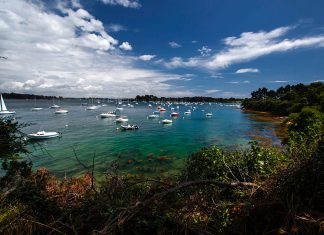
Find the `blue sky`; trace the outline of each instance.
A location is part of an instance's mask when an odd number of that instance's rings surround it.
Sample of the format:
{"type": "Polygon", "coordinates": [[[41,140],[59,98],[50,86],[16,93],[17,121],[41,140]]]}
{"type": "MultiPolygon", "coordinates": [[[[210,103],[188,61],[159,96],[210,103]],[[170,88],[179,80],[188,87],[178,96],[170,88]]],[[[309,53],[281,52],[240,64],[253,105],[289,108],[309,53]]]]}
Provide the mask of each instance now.
{"type": "Polygon", "coordinates": [[[263,86],[274,89],[288,84],[307,83],[315,81],[324,81],[324,1],[270,1],[264,0],[246,1],[188,0],[184,1],[166,0],[155,1],[149,0],[67,0],[45,1],[5,0],[0,2],[0,55],[8,59],[0,59],[0,92],[6,91],[67,96],[72,97],[96,96],[107,97],[133,97],[138,94],[153,94],[159,96],[185,96],[248,97],[251,91],[263,86]]]}

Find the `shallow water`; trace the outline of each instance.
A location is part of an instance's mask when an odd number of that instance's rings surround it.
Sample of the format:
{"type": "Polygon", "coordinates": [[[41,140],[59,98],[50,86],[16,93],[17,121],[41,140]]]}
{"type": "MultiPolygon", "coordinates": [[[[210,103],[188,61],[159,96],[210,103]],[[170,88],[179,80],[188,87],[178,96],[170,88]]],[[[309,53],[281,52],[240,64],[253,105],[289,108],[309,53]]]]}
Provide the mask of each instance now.
{"type": "Polygon", "coordinates": [[[274,144],[279,144],[280,140],[274,134],[275,123],[255,121],[251,118],[251,114],[245,113],[236,107],[219,104],[194,105],[198,108],[187,117],[183,114],[191,106],[179,105],[180,118],[173,119],[173,125],[161,125],[160,120],[170,117],[170,107],[156,119],[146,119],[156,109],[156,105],[149,109],[147,103],[140,103],[133,108],[123,107],[122,115],[128,115],[129,123],[138,125],[140,130],[132,131],[125,131],[115,130],[118,126],[113,119],[102,119],[97,116],[101,113],[115,110],[115,105],[111,104],[92,111],[86,110],[79,100],[61,100],[59,104],[70,111],[67,115],[60,115],[54,114],[54,110],[47,108],[53,104],[51,100],[38,100],[36,105],[44,108],[41,112],[30,111],[34,104],[34,100],[10,100],[6,99],[7,107],[16,111],[16,121],[31,124],[23,130],[26,134],[41,130],[50,131],[59,131],[63,133],[62,137],[35,143],[29,146],[31,152],[29,156],[33,161],[35,167],[44,166],[58,176],[76,176],[85,171],[84,167],[79,163],[75,156],[86,166],[91,166],[94,155],[95,171],[98,174],[105,172],[112,161],[117,160],[120,171],[132,173],[141,173],[151,175],[177,173],[188,155],[206,146],[215,145],[226,147],[245,148],[255,134],[271,139],[274,144]],[[205,112],[211,112],[215,115],[210,118],[206,118],[205,112]]]}

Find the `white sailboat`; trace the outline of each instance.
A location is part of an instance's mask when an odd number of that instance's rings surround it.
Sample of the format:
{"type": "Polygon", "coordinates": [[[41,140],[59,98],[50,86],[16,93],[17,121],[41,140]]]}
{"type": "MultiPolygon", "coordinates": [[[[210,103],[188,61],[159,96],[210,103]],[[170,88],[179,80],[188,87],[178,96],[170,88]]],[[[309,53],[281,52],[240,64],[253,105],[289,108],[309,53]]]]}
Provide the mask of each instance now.
{"type": "Polygon", "coordinates": [[[34,107],[30,110],[33,111],[40,111],[44,108],[38,107],[36,105],[36,95],[34,101],[34,107]]]}
{"type": "Polygon", "coordinates": [[[53,105],[49,108],[54,109],[60,108],[60,106],[55,104],[54,101],[54,96],[53,99],[53,105]]]}
{"type": "Polygon", "coordinates": [[[15,111],[9,111],[6,106],[3,98],[1,94],[0,110],[0,115],[8,115],[15,114],[15,111]]]}

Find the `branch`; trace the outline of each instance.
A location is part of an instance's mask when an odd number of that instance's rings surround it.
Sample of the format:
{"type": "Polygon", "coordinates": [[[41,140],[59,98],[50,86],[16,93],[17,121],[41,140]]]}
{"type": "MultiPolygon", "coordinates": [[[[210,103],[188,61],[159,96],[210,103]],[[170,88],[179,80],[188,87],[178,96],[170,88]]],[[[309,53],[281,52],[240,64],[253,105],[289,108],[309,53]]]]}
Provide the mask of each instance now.
{"type": "Polygon", "coordinates": [[[247,182],[242,182],[238,181],[229,183],[212,180],[198,180],[196,181],[190,181],[182,183],[163,192],[154,194],[151,198],[143,202],[136,202],[135,205],[131,206],[127,208],[121,212],[111,221],[106,221],[108,222],[102,230],[96,232],[99,234],[111,234],[114,229],[117,225],[119,226],[124,224],[131,219],[143,209],[156,200],[160,200],[167,195],[183,189],[188,187],[206,185],[212,185],[220,187],[229,187],[233,188],[238,187],[261,187],[255,183],[247,182]]]}

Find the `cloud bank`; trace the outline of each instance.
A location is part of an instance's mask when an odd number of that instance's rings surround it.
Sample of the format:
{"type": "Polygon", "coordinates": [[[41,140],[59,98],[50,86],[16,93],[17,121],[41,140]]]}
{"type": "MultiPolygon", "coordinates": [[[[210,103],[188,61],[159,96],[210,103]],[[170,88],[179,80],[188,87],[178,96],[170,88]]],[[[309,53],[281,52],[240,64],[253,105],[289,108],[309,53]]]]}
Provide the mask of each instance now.
{"type": "Polygon", "coordinates": [[[283,38],[287,33],[295,27],[280,27],[268,32],[264,31],[254,32],[243,32],[239,37],[228,37],[223,39],[224,49],[209,56],[202,56],[192,57],[188,59],[184,59],[179,57],[173,57],[170,61],[164,62],[164,65],[169,68],[186,67],[193,67],[202,68],[210,70],[220,70],[228,67],[232,65],[244,62],[248,62],[257,58],[276,53],[281,53],[304,48],[313,48],[324,47],[324,35],[318,35],[299,38],[283,38]]]}
{"type": "Polygon", "coordinates": [[[9,1],[0,1],[0,46],[1,56],[8,58],[0,60],[0,86],[2,91],[35,93],[53,95],[62,95],[70,97],[98,96],[105,97],[133,97],[137,94],[146,94],[165,95],[172,94],[176,87],[167,84],[168,81],[183,79],[180,75],[166,73],[151,69],[144,69],[138,66],[138,57],[132,57],[120,51],[119,47],[125,50],[131,50],[131,45],[127,42],[123,42],[120,46],[118,40],[106,33],[102,22],[97,19],[84,9],[69,8],[63,5],[59,8],[61,12],[52,12],[36,2],[17,0],[9,1]]]}

